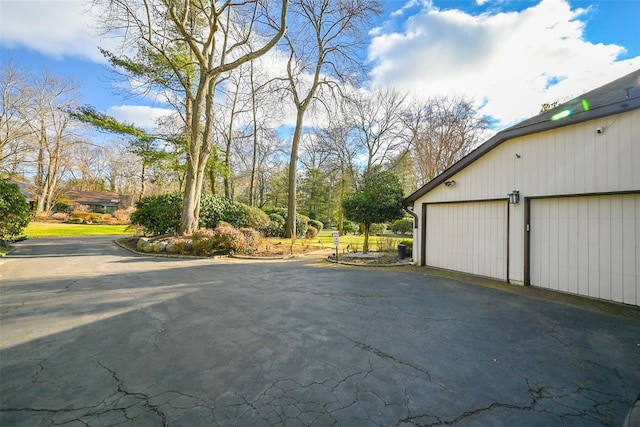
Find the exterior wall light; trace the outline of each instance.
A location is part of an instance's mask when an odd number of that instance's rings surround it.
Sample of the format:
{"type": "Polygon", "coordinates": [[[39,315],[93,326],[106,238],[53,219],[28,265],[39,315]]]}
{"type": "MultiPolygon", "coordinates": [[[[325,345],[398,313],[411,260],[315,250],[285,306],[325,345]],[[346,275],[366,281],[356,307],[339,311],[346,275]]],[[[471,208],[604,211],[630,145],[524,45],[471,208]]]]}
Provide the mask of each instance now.
{"type": "Polygon", "coordinates": [[[456,185],[456,181],[454,180],[450,180],[452,181],[446,181],[444,182],[445,186],[454,186],[456,185]]]}
{"type": "Polygon", "coordinates": [[[514,191],[508,194],[510,204],[518,204],[520,200],[520,195],[519,191],[515,190],[514,191]]]}

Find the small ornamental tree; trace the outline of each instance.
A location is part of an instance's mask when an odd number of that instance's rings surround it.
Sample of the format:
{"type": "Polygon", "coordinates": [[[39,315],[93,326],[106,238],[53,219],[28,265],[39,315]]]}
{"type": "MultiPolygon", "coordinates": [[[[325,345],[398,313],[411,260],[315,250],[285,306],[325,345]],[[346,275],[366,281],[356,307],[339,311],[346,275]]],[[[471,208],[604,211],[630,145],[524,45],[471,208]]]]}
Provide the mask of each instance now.
{"type": "Polygon", "coordinates": [[[403,198],[403,190],[399,177],[391,170],[384,170],[379,166],[375,166],[365,173],[355,192],[346,197],[343,203],[344,212],[347,219],[360,223],[363,227],[364,234],[363,253],[368,253],[368,243],[371,225],[375,223],[381,223],[395,220],[405,216],[400,205],[403,198]]]}
{"type": "Polygon", "coordinates": [[[30,218],[29,207],[24,196],[17,185],[4,178],[0,177],[0,245],[6,245],[6,241],[14,238],[20,235],[29,222],[30,218]]]}

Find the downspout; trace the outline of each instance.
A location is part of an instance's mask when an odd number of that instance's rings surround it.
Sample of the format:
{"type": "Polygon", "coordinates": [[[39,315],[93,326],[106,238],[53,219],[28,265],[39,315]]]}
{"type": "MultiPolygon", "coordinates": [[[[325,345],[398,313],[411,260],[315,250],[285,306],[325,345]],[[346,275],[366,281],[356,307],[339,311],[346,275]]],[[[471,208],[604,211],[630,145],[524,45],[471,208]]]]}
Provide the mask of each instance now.
{"type": "MultiPolygon", "coordinates": [[[[418,228],[418,215],[413,212],[414,211],[409,209],[409,206],[403,206],[403,210],[404,210],[412,216],[414,220],[413,222],[414,224],[414,229],[417,228],[418,228]]],[[[413,205],[411,205],[411,208],[413,208],[413,205]]]]}
{"type": "Polygon", "coordinates": [[[409,206],[403,206],[403,209],[413,217],[414,230],[413,231],[413,245],[412,250],[414,265],[421,265],[417,261],[417,255],[418,251],[416,248],[418,240],[418,218],[417,214],[413,210],[413,205],[412,203],[411,210],[409,206]]]}

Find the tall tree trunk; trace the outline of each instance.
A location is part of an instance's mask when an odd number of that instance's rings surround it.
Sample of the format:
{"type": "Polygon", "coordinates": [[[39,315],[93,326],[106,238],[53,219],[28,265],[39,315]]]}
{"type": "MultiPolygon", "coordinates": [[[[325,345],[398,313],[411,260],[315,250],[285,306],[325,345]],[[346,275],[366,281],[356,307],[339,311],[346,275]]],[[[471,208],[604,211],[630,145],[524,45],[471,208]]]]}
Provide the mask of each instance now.
{"type": "Polygon", "coordinates": [[[364,231],[363,229],[364,234],[363,251],[364,254],[367,254],[369,249],[369,243],[370,225],[372,224],[363,224],[364,226],[364,231]]]}
{"type": "Polygon", "coordinates": [[[146,162],[142,161],[141,175],[140,177],[141,181],[140,194],[138,200],[142,199],[144,197],[146,189],[146,162]]]}
{"type": "Polygon", "coordinates": [[[231,172],[231,152],[233,140],[233,128],[235,123],[236,107],[238,97],[239,87],[234,94],[230,116],[229,126],[228,126],[226,138],[226,147],[224,159],[224,163],[226,171],[224,178],[224,183],[225,197],[230,198],[232,197],[231,190],[230,176],[231,172]]]}
{"type": "Polygon", "coordinates": [[[185,191],[183,213],[179,231],[180,235],[191,234],[198,229],[200,208],[200,201],[206,169],[206,164],[211,152],[212,143],[214,114],[213,109],[213,95],[216,79],[212,77],[208,77],[202,72],[198,93],[192,104],[190,137],[191,141],[190,148],[187,159],[187,173],[185,183],[185,191]],[[203,106],[205,110],[204,115],[206,119],[203,125],[201,121],[203,106]]]}
{"type": "Polygon", "coordinates": [[[286,237],[294,239],[296,238],[296,209],[297,173],[297,166],[299,146],[302,132],[304,116],[306,108],[299,107],[297,113],[295,130],[293,136],[288,175],[288,211],[287,222],[285,232],[286,237]]]}
{"type": "Polygon", "coordinates": [[[253,145],[252,162],[250,178],[249,195],[249,205],[255,208],[255,182],[257,163],[258,141],[257,111],[256,92],[254,82],[254,61],[250,61],[250,77],[253,125],[253,145]]]}
{"type": "Polygon", "coordinates": [[[344,170],[344,167],[341,167],[341,171],[340,194],[340,200],[338,210],[339,208],[338,215],[338,229],[340,235],[345,235],[344,226],[344,214],[342,204],[345,198],[346,192],[346,182],[344,170]]]}
{"type": "Polygon", "coordinates": [[[212,194],[216,194],[216,178],[215,169],[211,167],[209,170],[209,174],[210,188],[212,194]]]}

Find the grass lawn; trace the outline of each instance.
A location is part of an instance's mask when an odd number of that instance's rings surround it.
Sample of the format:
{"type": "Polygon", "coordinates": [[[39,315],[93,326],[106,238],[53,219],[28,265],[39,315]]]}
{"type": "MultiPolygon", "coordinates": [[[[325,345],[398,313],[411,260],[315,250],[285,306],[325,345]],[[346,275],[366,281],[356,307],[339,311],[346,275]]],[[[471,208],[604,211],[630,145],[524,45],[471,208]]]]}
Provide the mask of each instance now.
{"type": "MultiPolygon", "coordinates": [[[[32,221],[24,231],[24,235],[30,238],[47,237],[97,236],[102,235],[131,235],[136,234],[131,230],[126,230],[128,225],[103,225],[73,224],[32,221]]],[[[385,235],[387,236],[370,236],[369,244],[370,250],[376,251],[381,250],[397,251],[397,245],[402,241],[412,242],[412,235],[401,237],[385,235]]],[[[334,248],[332,231],[323,230],[319,235],[312,239],[297,239],[294,244],[298,246],[320,248],[334,248]]],[[[364,240],[364,235],[349,235],[340,237],[340,250],[346,250],[349,245],[349,251],[361,251],[364,240]]],[[[291,240],[270,238],[268,241],[270,245],[278,244],[291,245],[291,240]]]]}
{"type": "Polygon", "coordinates": [[[38,222],[31,221],[22,233],[30,238],[45,237],[62,237],[85,236],[116,235],[134,234],[134,231],[126,231],[127,225],[70,224],[64,223],[38,222]]]}

